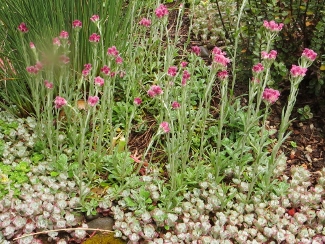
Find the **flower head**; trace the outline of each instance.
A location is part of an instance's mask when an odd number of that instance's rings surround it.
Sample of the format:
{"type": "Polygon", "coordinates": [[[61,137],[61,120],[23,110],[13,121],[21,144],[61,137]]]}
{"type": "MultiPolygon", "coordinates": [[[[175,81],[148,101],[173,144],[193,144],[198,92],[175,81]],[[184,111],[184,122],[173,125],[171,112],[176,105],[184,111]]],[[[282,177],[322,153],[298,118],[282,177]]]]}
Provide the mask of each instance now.
{"type": "Polygon", "coordinates": [[[212,51],[212,54],[215,55],[221,55],[225,56],[226,54],[226,53],[222,51],[219,47],[214,47],[212,51]]]}
{"type": "Polygon", "coordinates": [[[293,77],[304,77],[307,71],[307,68],[305,68],[300,66],[294,65],[292,65],[292,69],[291,67],[290,73],[292,76],[293,77]]]}
{"type": "Polygon", "coordinates": [[[27,33],[29,30],[24,22],[23,22],[18,26],[18,30],[23,33],[27,33]]]}
{"type": "Polygon", "coordinates": [[[280,92],[277,90],[275,90],[271,88],[265,88],[264,92],[263,90],[262,98],[267,101],[267,102],[272,104],[275,103],[278,99],[280,95],[280,92]]]}
{"type": "Polygon", "coordinates": [[[70,62],[70,58],[65,55],[61,55],[60,57],[60,61],[64,64],[68,64],[70,62]]]}
{"type": "Polygon", "coordinates": [[[44,83],[45,87],[49,89],[52,89],[53,87],[53,83],[48,81],[49,80],[45,80],[44,83]]]}
{"type": "Polygon", "coordinates": [[[314,61],[316,59],[317,55],[317,53],[310,49],[306,48],[305,48],[302,54],[302,57],[304,57],[310,61],[314,61]]]}
{"type": "Polygon", "coordinates": [[[79,20],[74,20],[72,23],[72,27],[75,28],[81,28],[82,26],[82,22],[79,20]]]}
{"type": "Polygon", "coordinates": [[[176,66],[172,66],[168,68],[167,74],[172,77],[175,77],[177,73],[177,67],[176,66]]]}
{"type": "Polygon", "coordinates": [[[227,70],[222,70],[224,71],[221,71],[217,74],[219,79],[222,80],[226,79],[227,77],[228,79],[228,74],[227,70]]]}
{"type": "Polygon", "coordinates": [[[156,85],[152,85],[148,91],[147,90],[147,94],[151,97],[155,97],[155,96],[163,94],[163,91],[160,86],[156,85]]]}
{"type": "Polygon", "coordinates": [[[119,56],[117,56],[115,60],[116,63],[118,64],[122,64],[123,63],[123,59],[119,56]]]}
{"type": "Polygon", "coordinates": [[[165,121],[161,123],[159,127],[163,130],[164,133],[166,133],[170,132],[169,123],[165,121]]]}
{"type": "Polygon", "coordinates": [[[99,15],[94,15],[89,19],[93,22],[95,22],[99,21],[99,15]]]}
{"type": "Polygon", "coordinates": [[[99,101],[99,97],[97,96],[89,96],[87,103],[91,106],[94,107],[98,102],[99,101]]]}
{"type": "Polygon", "coordinates": [[[59,38],[64,39],[68,39],[69,37],[69,35],[67,31],[61,31],[59,37],[59,38]]]}
{"type": "Polygon", "coordinates": [[[55,105],[55,108],[59,109],[67,104],[67,102],[63,97],[57,96],[54,101],[55,105]]]}
{"type": "Polygon", "coordinates": [[[142,99],[138,97],[134,98],[134,103],[137,107],[138,106],[142,103],[142,99]]]}
{"type": "Polygon", "coordinates": [[[118,56],[119,52],[115,46],[113,46],[107,49],[107,54],[110,55],[114,56],[118,56]]]}
{"type": "Polygon", "coordinates": [[[281,31],[284,25],[285,24],[281,23],[278,24],[274,21],[273,20],[268,22],[269,21],[264,20],[263,25],[264,27],[272,32],[277,32],[281,31]]]}
{"type": "Polygon", "coordinates": [[[181,84],[184,86],[185,86],[187,81],[190,79],[191,75],[190,75],[189,71],[185,70],[183,72],[181,84]]]}
{"type": "Polygon", "coordinates": [[[31,74],[37,74],[39,70],[37,67],[33,66],[28,66],[27,68],[26,66],[26,71],[31,74]]]}
{"type": "Polygon", "coordinates": [[[56,38],[53,38],[53,45],[57,46],[61,46],[61,42],[59,38],[58,37],[54,37],[56,38]]]}
{"type": "Polygon", "coordinates": [[[200,55],[201,51],[200,47],[198,46],[192,46],[191,48],[192,52],[194,52],[198,57],[200,55]]]}
{"type": "Polygon", "coordinates": [[[180,104],[176,101],[173,101],[171,106],[172,106],[173,109],[177,109],[180,108],[180,104]]]}
{"type": "Polygon", "coordinates": [[[277,55],[277,51],[276,50],[272,50],[268,53],[264,51],[261,52],[261,57],[264,59],[273,59],[273,60],[275,59],[277,55]]]}
{"type": "Polygon", "coordinates": [[[182,62],[181,63],[181,67],[183,68],[187,67],[188,63],[189,62],[184,61],[182,62]]]}
{"type": "Polygon", "coordinates": [[[220,65],[224,67],[227,67],[227,65],[230,61],[230,59],[226,57],[222,54],[217,54],[213,56],[213,62],[220,65]]]}
{"type": "Polygon", "coordinates": [[[145,26],[146,27],[150,27],[151,23],[151,20],[146,18],[142,18],[139,23],[139,25],[145,26]]]}
{"type": "Polygon", "coordinates": [[[102,77],[98,76],[94,78],[94,83],[99,86],[103,86],[104,84],[104,79],[102,77]]]}
{"type": "Polygon", "coordinates": [[[109,75],[110,71],[110,68],[106,65],[105,65],[101,68],[101,72],[105,74],[105,75],[109,75]]]}
{"type": "Polygon", "coordinates": [[[94,42],[98,43],[100,39],[100,35],[96,34],[98,33],[94,33],[90,35],[89,40],[90,42],[94,42]]]}
{"type": "Polygon", "coordinates": [[[168,15],[168,10],[166,6],[162,4],[161,4],[156,8],[155,13],[158,18],[161,18],[167,15],[168,15]]]}
{"type": "Polygon", "coordinates": [[[262,72],[264,70],[264,66],[260,63],[259,63],[255,65],[254,65],[252,69],[254,71],[252,72],[258,73],[262,72]]]}
{"type": "Polygon", "coordinates": [[[35,46],[33,42],[30,42],[29,45],[31,49],[35,49],[35,46]]]}

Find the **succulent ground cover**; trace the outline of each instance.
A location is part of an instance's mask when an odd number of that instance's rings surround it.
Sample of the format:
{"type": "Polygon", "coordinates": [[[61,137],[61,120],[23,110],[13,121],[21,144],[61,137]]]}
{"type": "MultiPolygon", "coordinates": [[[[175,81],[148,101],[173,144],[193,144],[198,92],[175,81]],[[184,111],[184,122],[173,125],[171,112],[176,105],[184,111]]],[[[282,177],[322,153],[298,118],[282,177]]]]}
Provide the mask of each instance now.
{"type": "MultiPolygon", "coordinates": [[[[290,119],[298,93],[298,88],[308,68],[317,57],[316,53],[307,47],[300,53],[296,64],[288,64],[291,69],[287,78],[290,83],[289,94],[279,100],[280,92],[271,80],[272,68],[277,56],[275,41],[283,27],[282,23],[269,20],[260,23],[261,50],[251,70],[251,77],[242,86],[236,79],[236,64],[240,18],[244,12],[246,0],[239,6],[232,6],[227,13],[229,18],[236,13],[233,27],[227,35],[233,38],[232,46],[222,38],[224,46],[207,47],[211,53],[202,58],[203,48],[190,40],[200,33],[190,32],[196,16],[187,14],[190,9],[183,4],[166,5],[154,3],[143,5],[139,15],[135,14],[136,4],[130,6],[131,25],[125,46],[107,42],[103,37],[108,18],[95,14],[85,17],[92,29],[88,33],[83,21],[75,19],[69,23],[71,32],[61,29],[45,48],[40,50],[27,23],[21,23],[15,28],[25,64],[23,74],[30,92],[32,109],[29,116],[17,118],[8,112],[21,110],[21,104],[11,104],[7,101],[2,102],[9,111],[0,110],[0,240],[4,243],[44,243],[44,236],[52,243],[82,243],[89,235],[85,216],[110,216],[114,218],[114,235],[132,243],[323,243],[325,234],[325,216],[324,203],[325,171],[321,166],[312,178],[308,167],[299,167],[295,161],[301,150],[307,160],[313,149],[294,140],[299,133],[287,134],[297,124],[290,119]],[[83,64],[78,60],[79,48],[89,46],[88,58],[83,64]],[[44,54],[45,49],[53,60],[44,54]]],[[[320,152],[316,159],[310,157],[311,163],[320,161],[323,157],[320,152]]],[[[304,109],[305,117],[310,118],[310,111],[304,109]]],[[[201,37],[204,44],[209,41],[201,37]]]]}

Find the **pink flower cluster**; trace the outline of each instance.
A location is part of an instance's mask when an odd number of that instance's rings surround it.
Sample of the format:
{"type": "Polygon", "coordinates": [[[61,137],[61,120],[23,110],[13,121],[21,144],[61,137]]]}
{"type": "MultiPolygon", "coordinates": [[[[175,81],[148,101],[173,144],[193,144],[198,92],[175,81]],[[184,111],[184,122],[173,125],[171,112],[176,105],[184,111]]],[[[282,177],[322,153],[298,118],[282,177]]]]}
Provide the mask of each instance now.
{"type": "Polygon", "coordinates": [[[264,92],[263,90],[262,98],[267,101],[267,102],[272,104],[275,103],[278,99],[280,95],[280,92],[277,90],[275,90],[271,88],[265,88],[264,92]]]}
{"type": "Polygon", "coordinates": [[[227,67],[228,63],[230,63],[230,59],[225,56],[227,54],[220,49],[221,48],[215,47],[214,48],[212,51],[213,58],[213,62],[217,64],[222,66],[223,67],[227,67]]]}
{"type": "Polygon", "coordinates": [[[168,15],[169,12],[168,11],[167,7],[165,5],[161,4],[156,8],[155,13],[158,18],[161,18],[167,15],[168,15]]]}
{"type": "Polygon", "coordinates": [[[172,77],[175,77],[177,73],[178,68],[176,66],[172,66],[168,68],[167,74],[172,77]]]}
{"type": "Polygon", "coordinates": [[[72,27],[75,28],[81,28],[82,26],[82,22],[79,20],[74,20],[72,23],[72,27]]]}
{"type": "Polygon", "coordinates": [[[29,30],[24,22],[23,22],[18,26],[18,30],[23,33],[27,33],[29,30]]]}
{"type": "Polygon", "coordinates": [[[142,18],[139,23],[139,25],[145,26],[146,27],[150,27],[151,23],[151,20],[146,18],[142,18]]]}
{"type": "Polygon", "coordinates": [[[302,54],[302,57],[304,57],[309,60],[312,61],[314,61],[316,59],[317,55],[317,53],[310,49],[306,48],[305,48],[302,54]]]}
{"type": "Polygon", "coordinates": [[[105,74],[105,75],[109,75],[110,73],[110,68],[106,65],[105,65],[101,68],[101,72],[105,74]]]}
{"type": "Polygon", "coordinates": [[[100,87],[104,85],[104,79],[102,77],[98,76],[94,78],[94,81],[95,85],[101,86],[100,87]]]}
{"type": "Polygon", "coordinates": [[[198,46],[192,46],[191,48],[192,52],[196,54],[198,57],[200,55],[201,51],[200,47],[198,46]]]}
{"type": "Polygon", "coordinates": [[[34,66],[30,66],[26,67],[26,71],[31,74],[36,74],[43,68],[43,64],[41,62],[37,62],[34,66]]]}
{"type": "Polygon", "coordinates": [[[122,58],[119,56],[117,56],[115,60],[116,64],[122,64],[123,62],[123,58],[122,58]]]}
{"type": "Polygon", "coordinates": [[[182,68],[183,68],[187,67],[188,63],[189,62],[184,61],[182,62],[180,63],[182,64],[180,64],[182,68]]]}
{"type": "Polygon", "coordinates": [[[98,43],[100,39],[100,35],[96,33],[94,33],[90,35],[89,40],[91,42],[93,42],[98,43]]]}
{"type": "Polygon", "coordinates": [[[52,89],[53,87],[53,83],[48,81],[49,80],[45,80],[44,83],[45,87],[49,89],[52,89]]]}
{"type": "Polygon", "coordinates": [[[84,65],[84,69],[82,71],[82,75],[84,76],[88,76],[90,72],[91,68],[92,70],[92,65],[89,63],[84,65]]]}
{"type": "Polygon", "coordinates": [[[61,31],[59,37],[61,39],[68,39],[69,37],[69,35],[67,31],[61,31]]]}
{"type": "Polygon", "coordinates": [[[109,47],[107,50],[107,54],[110,55],[114,56],[118,56],[119,52],[115,46],[111,46],[113,47],[109,47]]]}
{"type": "Polygon", "coordinates": [[[94,15],[89,19],[93,22],[95,22],[99,21],[99,15],[94,15]]]}
{"type": "Polygon", "coordinates": [[[65,55],[61,55],[60,57],[60,61],[64,64],[68,64],[70,62],[70,58],[65,55]]]}
{"type": "Polygon", "coordinates": [[[55,107],[55,108],[59,109],[67,104],[67,102],[63,97],[57,96],[54,101],[55,107]]]}
{"type": "Polygon", "coordinates": [[[255,65],[254,65],[252,69],[253,72],[258,73],[262,72],[264,70],[264,66],[260,63],[259,63],[255,65]]]}
{"type": "Polygon", "coordinates": [[[276,22],[272,20],[273,21],[268,21],[264,20],[263,25],[265,28],[273,32],[277,32],[281,31],[284,25],[285,24],[281,23],[277,24],[276,22]]]}
{"type": "Polygon", "coordinates": [[[59,38],[58,37],[54,37],[56,38],[53,38],[53,45],[57,46],[61,46],[61,42],[59,38]]]}
{"type": "Polygon", "coordinates": [[[147,92],[148,95],[153,98],[154,97],[158,95],[164,94],[163,93],[163,91],[160,86],[156,85],[152,85],[148,91],[147,92]]]}
{"type": "Polygon", "coordinates": [[[180,104],[176,101],[173,101],[171,105],[173,109],[177,109],[180,108],[180,104]]]}
{"type": "Polygon", "coordinates": [[[170,132],[169,123],[165,121],[161,123],[159,127],[163,130],[164,133],[166,133],[170,132]]]}
{"type": "Polygon", "coordinates": [[[292,65],[292,69],[291,67],[290,73],[292,76],[293,77],[301,77],[305,76],[306,72],[307,72],[307,68],[301,67],[302,66],[292,65]]]}
{"type": "Polygon", "coordinates": [[[228,71],[227,70],[223,70],[223,71],[218,72],[218,74],[217,74],[219,79],[222,80],[226,79],[227,77],[228,79],[229,74],[228,76],[228,71]]]}
{"type": "Polygon", "coordinates": [[[99,97],[97,96],[89,96],[87,103],[91,106],[94,107],[99,101],[99,97]]]}
{"type": "Polygon", "coordinates": [[[275,59],[277,55],[277,51],[276,50],[272,50],[268,53],[264,51],[261,52],[261,57],[264,59],[273,59],[273,60],[275,59]]]}
{"type": "Polygon", "coordinates": [[[183,73],[181,82],[182,86],[185,86],[188,80],[189,80],[191,76],[189,72],[190,71],[184,70],[183,73]]]}
{"type": "Polygon", "coordinates": [[[134,104],[137,106],[141,105],[142,101],[142,99],[138,97],[134,98],[134,104]]]}

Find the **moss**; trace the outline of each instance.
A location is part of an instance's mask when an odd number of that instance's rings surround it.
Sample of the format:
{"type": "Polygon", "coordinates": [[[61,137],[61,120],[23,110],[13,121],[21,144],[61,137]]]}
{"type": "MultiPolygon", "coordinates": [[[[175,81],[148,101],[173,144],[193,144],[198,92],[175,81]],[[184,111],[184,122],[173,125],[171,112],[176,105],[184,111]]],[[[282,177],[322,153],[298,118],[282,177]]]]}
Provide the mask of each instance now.
{"type": "Polygon", "coordinates": [[[85,244],[125,244],[126,242],[118,238],[116,238],[114,237],[114,233],[110,233],[108,234],[97,234],[94,236],[90,238],[84,242],[82,243],[85,244]]]}

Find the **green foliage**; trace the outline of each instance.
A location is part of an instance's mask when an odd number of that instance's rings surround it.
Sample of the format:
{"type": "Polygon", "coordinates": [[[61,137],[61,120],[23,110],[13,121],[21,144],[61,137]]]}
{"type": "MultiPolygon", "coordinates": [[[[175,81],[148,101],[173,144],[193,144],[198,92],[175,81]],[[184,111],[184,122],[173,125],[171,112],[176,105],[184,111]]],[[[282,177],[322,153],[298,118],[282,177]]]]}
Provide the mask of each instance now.
{"type": "MultiPolygon", "coordinates": [[[[95,14],[99,14],[102,22],[105,22],[105,27],[100,34],[105,47],[115,45],[123,52],[127,45],[126,39],[131,26],[130,22],[134,16],[130,13],[135,11],[142,3],[127,4],[128,1],[123,0],[113,1],[109,0],[103,1],[70,1],[60,0],[56,1],[36,2],[29,0],[3,0],[0,9],[0,39],[3,40],[0,44],[0,49],[1,57],[4,57],[4,65],[5,69],[0,69],[0,90],[0,104],[15,113],[21,116],[36,112],[31,95],[32,86],[28,81],[29,77],[26,71],[26,66],[34,65],[36,61],[33,57],[33,53],[30,48],[26,49],[24,46],[30,42],[34,43],[39,53],[48,54],[52,47],[51,43],[53,38],[58,36],[62,30],[68,31],[71,37],[74,34],[71,23],[78,18],[82,23],[83,27],[80,32],[77,39],[71,38],[71,46],[74,47],[78,41],[79,49],[75,54],[75,49],[71,47],[70,60],[75,67],[71,67],[72,70],[81,71],[84,64],[89,63],[92,58],[92,48],[88,41],[90,33],[96,32],[95,25],[91,24],[90,17],[95,14]],[[21,22],[25,22],[30,32],[25,34],[26,38],[22,39],[17,27],[21,22]],[[15,109],[10,105],[16,105],[15,109]]],[[[42,56],[41,62],[45,61],[42,56]]]]}
{"type": "Polygon", "coordinates": [[[27,175],[28,172],[30,172],[30,167],[29,163],[22,161],[15,166],[9,165],[7,165],[0,163],[0,200],[9,193],[9,189],[12,192],[13,196],[19,196],[20,192],[21,184],[29,182],[29,178],[27,175]]]}
{"type": "Polygon", "coordinates": [[[313,118],[313,113],[312,113],[309,105],[306,105],[302,108],[298,108],[297,111],[301,116],[300,115],[300,120],[303,121],[313,118]]]}

